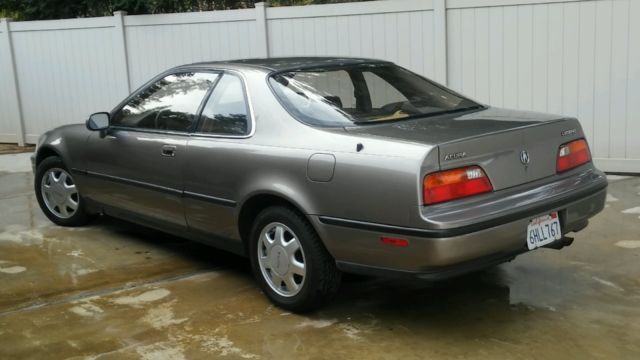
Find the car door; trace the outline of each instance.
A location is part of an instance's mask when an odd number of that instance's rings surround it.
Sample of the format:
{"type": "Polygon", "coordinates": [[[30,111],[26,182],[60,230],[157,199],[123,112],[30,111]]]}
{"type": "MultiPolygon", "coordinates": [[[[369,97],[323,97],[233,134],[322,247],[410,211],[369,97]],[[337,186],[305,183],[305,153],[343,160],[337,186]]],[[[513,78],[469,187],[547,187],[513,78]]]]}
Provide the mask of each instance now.
{"type": "MultiPolygon", "coordinates": [[[[243,172],[243,157],[253,156],[248,141],[253,129],[253,125],[248,98],[242,77],[234,73],[226,72],[220,78],[204,106],[197,129],[188,142],[185,169],[185,191],[184,196],[185,212],[190,230],[196,233],[212,235],[228,239],[239,239],[235,220],[236,186],[243,172]]],[[[222,247],[233,248],[234,244],[228,243],[216,243],[222,247]]]]}
{"type": "Polygon", "coordinates": [[[87,144],[87,177],[90,182],[87,196],[103,205],[106,213],[145,222],[156,222],[164,226],[186,227],[182,201],[183,183],[183,172],[186,156],[186,146],[189,134],[194,128],[202,102],[218,77],[218,73],[196,72],[181,72],[167,75],[160,78],[130,97],[122,107],[112,112],[109,128],[105,131],[92,133],[87,144]]]}

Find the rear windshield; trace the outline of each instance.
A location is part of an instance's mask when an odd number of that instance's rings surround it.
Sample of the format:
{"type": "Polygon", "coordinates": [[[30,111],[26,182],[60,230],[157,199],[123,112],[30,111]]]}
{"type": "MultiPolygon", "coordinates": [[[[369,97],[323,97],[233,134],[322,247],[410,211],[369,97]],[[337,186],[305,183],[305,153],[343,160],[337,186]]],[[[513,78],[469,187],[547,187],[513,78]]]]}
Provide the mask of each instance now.
{"type": "Polygon", "coordinates": [[[345,126],[404,120],[412,118],[432,116],[440,114],[482,108],[479,104],[454,93],[396,65],[385,64],[364,64],[318,69],[308,69],[275,74],[269,80],[274,91],[288,111],[300,120],[311,125],[326,126],[345,126]]]}

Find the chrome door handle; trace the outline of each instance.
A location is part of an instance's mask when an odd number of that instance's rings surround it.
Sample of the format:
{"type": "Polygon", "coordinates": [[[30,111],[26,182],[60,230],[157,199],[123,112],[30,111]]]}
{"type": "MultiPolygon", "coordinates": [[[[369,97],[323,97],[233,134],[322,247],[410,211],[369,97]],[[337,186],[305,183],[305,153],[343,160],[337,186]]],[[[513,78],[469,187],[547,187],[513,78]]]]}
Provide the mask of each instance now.
{"type": "Polygon", "coordinates": [[[164,156],[170,157],[174,157],[176,152],[176,147],[172,145],[163,145],[161,149],[161,155],[164,156]]]}

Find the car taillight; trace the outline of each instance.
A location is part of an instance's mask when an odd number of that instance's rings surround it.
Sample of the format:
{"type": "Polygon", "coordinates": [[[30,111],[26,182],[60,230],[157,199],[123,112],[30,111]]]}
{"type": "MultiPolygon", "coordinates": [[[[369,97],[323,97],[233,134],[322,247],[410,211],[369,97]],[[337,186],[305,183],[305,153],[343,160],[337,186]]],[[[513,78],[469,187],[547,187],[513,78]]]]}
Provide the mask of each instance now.
{"type": "Polygon", "coordinates": [[[558,152],[556,169],[558,173],[560,173],[574,168],[583,164],[588,163],[591,159],[590,151],[587,143],[585,139],[580,139],[561,145],[558,152]]]}
{"type": "Polygon", "coordinates": [[[434,204],[461,198],[488,192],[493,190],[490,180],[482,169],[477,166],[471,166],[469,167],[461,168],[443,171],[427,175],[424,179],[423,184],[423,203],[426,205],[434,204]]]}

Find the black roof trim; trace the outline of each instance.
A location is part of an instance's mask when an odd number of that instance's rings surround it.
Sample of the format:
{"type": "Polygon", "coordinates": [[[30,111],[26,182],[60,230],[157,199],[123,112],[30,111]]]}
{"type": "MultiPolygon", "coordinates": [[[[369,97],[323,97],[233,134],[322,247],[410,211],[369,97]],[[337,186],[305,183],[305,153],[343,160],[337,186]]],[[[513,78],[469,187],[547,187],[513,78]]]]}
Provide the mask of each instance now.
{"type": "Polygon", "coordinates": [[[291,70],[329,66],[351,65],[377,63],[391,63],[383,60],[360,58],[336,57],[277,57],[275,58],[265,58],[243,59],[223,61],[203,62],[191,64],[201,66],[211,65],[213,66],[228,65],[245,66],[259,68],[278,72],[282,71],[291,70]]]}

